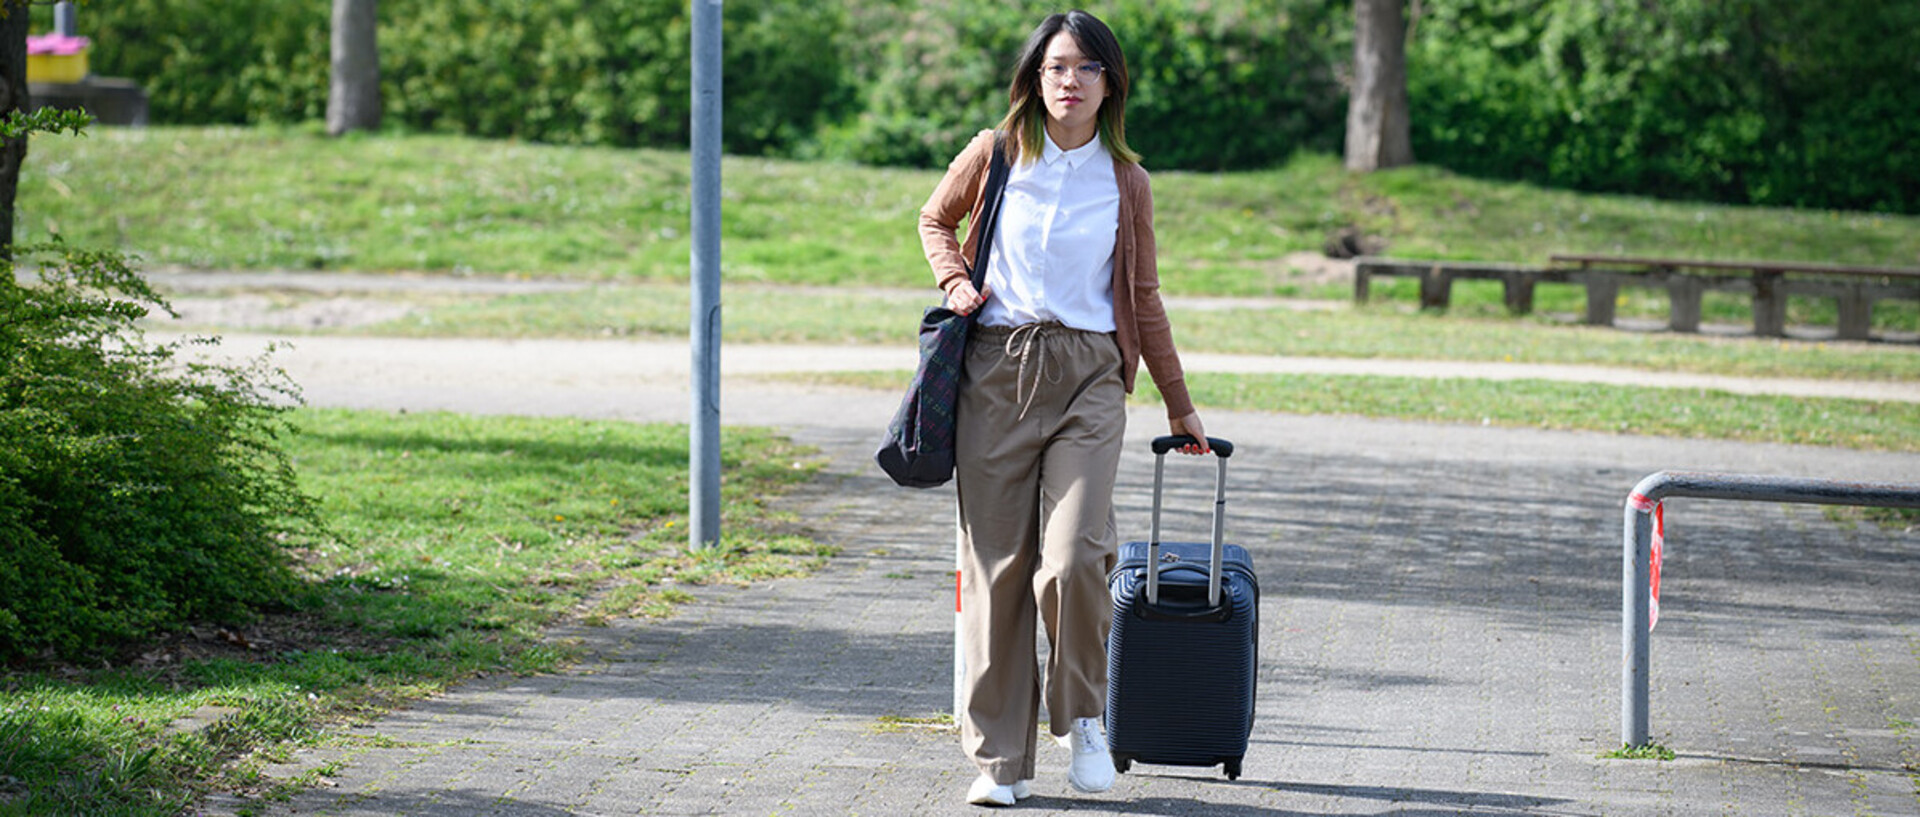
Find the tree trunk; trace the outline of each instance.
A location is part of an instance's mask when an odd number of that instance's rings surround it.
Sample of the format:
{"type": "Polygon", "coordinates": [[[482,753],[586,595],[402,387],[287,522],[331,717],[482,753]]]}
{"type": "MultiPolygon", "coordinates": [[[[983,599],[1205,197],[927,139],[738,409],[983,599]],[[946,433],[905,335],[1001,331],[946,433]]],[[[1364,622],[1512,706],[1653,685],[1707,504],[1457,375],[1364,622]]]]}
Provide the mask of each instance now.
{"type": "Polygon", "coordinates": [[[1345,164],[1348,169],[1363,172],[1410,164],[1414,162],[1410,142],[1405,45],[1405,25],[1401,0],[1354,0],[1356,21],[1353,84],[1351,89],[1345,148],[1345,164]]]}
{"type": "MultiPolygon", "coordinates": [[[[30,107],[29,92],[26,75],[27,48],[30,20],[26,4],[9,2],[0,7],[0,13],[7,15],[0,22],[0,118],[12,117],[14,111],[25,111],[30,107]]],[[[21,168],[26,157],[29,134],[24,133],[0,142],[0,256],[10,260],[13,256],[15,204],[21,168]]]]}
{"type": "Polygon", "coordinates": [[[332,136],[352,130],[370,130],[378,128],[382,115],[377,44],[376,0],[333,0],[331,30],[331,73],[326,128],[332,136]]]}

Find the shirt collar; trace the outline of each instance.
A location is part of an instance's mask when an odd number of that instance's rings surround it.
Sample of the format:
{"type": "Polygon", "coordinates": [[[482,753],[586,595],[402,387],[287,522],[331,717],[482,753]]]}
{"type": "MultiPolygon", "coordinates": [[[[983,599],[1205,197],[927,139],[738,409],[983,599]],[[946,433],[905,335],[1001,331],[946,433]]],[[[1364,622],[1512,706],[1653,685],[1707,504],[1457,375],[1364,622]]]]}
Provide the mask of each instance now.
{"type": "Polygon", "coordinates": [[[1050,134],[1046,135],[1042,155],[1043,161],[1050,164],[1059,159],[1065,159],[1069,168],[1076,170],[1089,159],[1102,153],[1104,149],[1098,132],[1087,144],[1069,151],[1061,149],[1052,139],[1050,134]]]}

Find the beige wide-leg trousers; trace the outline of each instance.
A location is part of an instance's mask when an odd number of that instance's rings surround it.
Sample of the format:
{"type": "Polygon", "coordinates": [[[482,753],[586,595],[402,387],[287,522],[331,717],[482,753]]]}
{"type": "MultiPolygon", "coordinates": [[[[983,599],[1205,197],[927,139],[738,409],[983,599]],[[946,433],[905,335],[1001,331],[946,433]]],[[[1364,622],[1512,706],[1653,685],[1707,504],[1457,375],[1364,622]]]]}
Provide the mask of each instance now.
{"type": "Polygon", "coordinates": [[[1073,718],[1102,716],[1106,689],[1106,638],[1111,626],[1106,574],[1114,562],[1117,545],[1112,496],[1126,420],[1119,350],[1111,334],[1079,331],[1056,324],[1035,324],[1015,329],[975,326],[970,336],[956,420],[956,480],[962,541],[960,595],[966,712],[959,718],[964,748],[984,773],[1003,785],[1034,778],[1038,709],[1042,694],[1035,639],[1036,612],[1049,642],[1044,697],[1054,734],[1067,734],[1073,718]]]}

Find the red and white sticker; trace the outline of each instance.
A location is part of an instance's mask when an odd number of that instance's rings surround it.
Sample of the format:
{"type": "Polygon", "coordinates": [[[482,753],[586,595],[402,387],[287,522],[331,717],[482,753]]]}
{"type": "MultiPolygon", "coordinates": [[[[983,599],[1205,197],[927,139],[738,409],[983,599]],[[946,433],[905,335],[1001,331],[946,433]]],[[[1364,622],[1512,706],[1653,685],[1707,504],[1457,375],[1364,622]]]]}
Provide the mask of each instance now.
{"type": "Polygon", "coordinates": [[[1660,581],[1664,547],[1664,523],[1663,502],[1652,500],[1637,491],[1629,495],[1628,504],[1636,511],[1653,514],[1653,527],[1650,545],[1650,602],[1648,628],[1650,632],[1658,622],[1660,581]]]}
{"type": "Polygon", "coordinates": [[[1664,521],[1663,504],[1655,503],[1653,510],[1653,526],[1650,553],[1650,588],[1651,592],[1648,629],[1652,630],[1659,618],[1659,602],[1664,543],[1664,521]]]}

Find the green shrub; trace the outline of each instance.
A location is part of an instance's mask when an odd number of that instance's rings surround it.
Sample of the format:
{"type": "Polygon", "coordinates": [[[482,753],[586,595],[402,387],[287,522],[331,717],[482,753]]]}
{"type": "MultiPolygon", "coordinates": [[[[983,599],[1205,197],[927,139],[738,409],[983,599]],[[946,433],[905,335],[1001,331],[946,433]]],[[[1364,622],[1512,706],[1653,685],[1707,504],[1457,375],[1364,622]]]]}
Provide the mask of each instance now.
{"type": "MultiPolygon", "coordinates": [[[[294,0],[98,0],[80,4],[77,20],[82,33],[93,41],[88,63],[95,74],[133,78],[147,92],[153,121],[164,123],[199,124],[235,124],[315,119],[324,115],[329,77],[329,4],[294,0]]],[[[49,27],[52,13],[44,6],[36,7],[36,31],[49,27]]]]}
{"type": "Polygon", "coordinates": [[[689,72],[688,23],[680,2],[673,0],[596,3],[571,0],[534,4],[497,0],[400,0],[382,4],[380,38],[383,83],[388,112],[409,127],[553,142],[628,145],[685,142],[688,116],[689,72]]]}
{"type": "Polygon", "coordinates": [[[181,356],[181,344],[150,345],[134,326],[150,304],[165,305],[118,255],[80,251],[57,245],[19,248],[17,257],[41,264],[39,285],[15,285],[11,263],[0,274],[0,661],[46,652],[68,657],[96,653],[120,641],[196,620],[243,620],[253,608],[286,598],[292,571],[278,538],[295,524],[317,524],[308,499],[296,488],[290,463],[273,442],[285,430],[280,407],[295,396],[284,378],[259,361],[247,366],[207,365],[181,356]]]}
{"type": "Polygon", "coordinates": [[[1472,4],[1428,4],[1409,51],[1409,85],[1415,154],[1420,160],[1464,172],[1580,189],[1752,204],[1913,212],[1920,209],[1920,118],[1920,57],[1913,37],[1890,37],[1885,32],[1920,30],[1920,5],[1857,0],[1811,5],[1792,0],[1687,0],[1629,5],[1610,0],[1485,0],[1472,4]]]}
{"type": "MultiPolygon", "coordinates": [[[[1115,0],[1096,11],[1114,31],[1126,53],[1133,84],[1128,104],[1128,140],[1153,168],[1213,169],[1272,166],[1300,149],[1337,150],[1345,102],[1332,68],[1347,55],[1334,32],[1346,18],[1340,10],[1301,0],[1245,0],[1234,2],[1115,0]]],[[[1009,73],[1027,34],[1058,4],[1038,2],[981,3],[943,0],[936,2],[866,2],[848,19],[849,85],[859,90],[855,113],[825,129],[808,154],[878,164],[942,167],[977,131],[996,125],[1006,112],[1009,73]]]]}
{"type": "MultiPolygon", "coordinates": [[[[690,21],[685,0],[519,2],[515,0],[387,0],[378,6],[383,100],[391,125],[556,143],[626,146],[685,146],[690,110],[690,21]]],[[[329,74],[329,6],[309,0],[116,0],[84,5],[81,27],[97,44],[90,60],[97,74],[131,77],[147,88],[154,121],[175,124],[298,122],[320,118],[325,112],[329,74]]],[[[835,41],[843,18],[836,5],[821,6],[801,0],[736,0],[723,5],[725,140],[729,152],[779,154],[813,132],[817,121],[848,101],[835,41]]]]}
{"type": "MultiPolygon", "coordinates": [[[[1920,30],[1920,4],[1879,0],[1669,0],[1478,0],[1420,4],[1407,55],[1416,158],[1457,171],[1569,188],[1750,204],[1920,212],[1920,38],[1891,34],[1920,30]]],[[[733,0],[724,4],[724,142],[727,151],[939,168],[973,135],[1004,114],[1007,70],[1025,34],[1058,3],[943,0],[733,0]]],[[[379,5],[383,92],[390,126],[559,143],[678,148],[687,144],[690,88],[688,1],[387,0],[379,5]]],[[[1130,140],[1152,167],[1203,170],[1273,166],[1297,150],[1338,151],[1342,143],[1353,23],[1350,4],[1286,0],[1114,0],[1097,8],[1127,49],[1136,84],[1129,108],[1130,140]]],[[[307,0],[116,0],[82,4],[81,28],[96,41],[91,63],[98,73],[134,78],[149,90],[155,122],[185,124],[306,121],[323,114],[328,81],[328,4],[307,0]]]]}
{"type": "Polygon", "coordinates": [[[1351,15],[1345,4],[1288,0],[1250,0],[1238,3],[1169,3],[1141,0],[1110,5],[1106,19],[1126,49],[1136,83],[1128,106],[1129,141],[1156,167],[1202,170],[1242,169],[1275,166],[1299,150],[1338,152],[1342,145],[1347,94],[1335,74],[1350,60],[1351,15]]]}

